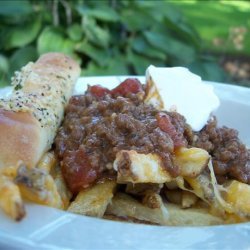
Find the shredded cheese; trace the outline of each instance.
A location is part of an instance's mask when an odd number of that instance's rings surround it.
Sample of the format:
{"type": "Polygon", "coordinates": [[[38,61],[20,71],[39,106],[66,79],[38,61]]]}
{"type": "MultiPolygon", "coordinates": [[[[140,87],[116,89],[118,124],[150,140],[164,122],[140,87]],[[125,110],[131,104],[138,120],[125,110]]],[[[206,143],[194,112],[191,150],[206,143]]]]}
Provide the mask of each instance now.
{"type": "Polygon", "coordinates": [[[212,184],[215,197],[215,205],[219,204],[223,210],[224,209],[226,212],[230,213],[234,213],[236,212],[232,206],[223,199],[221,195],[219,188],[223,186],[218,185],[214,172],[214,171],[211,159],[210,160],[208,164],[208,167],[210,171],[211,180],[211,184],[212,184]]]}
{"type": "MultiPolygon", "coordinates": [[[[211,191],[212,195],[208,196],[211,198],[205,197],[207,196],[205,192],[203,191],[207,188],[202,186],[203,182],[197,183],[195,181],[191,184],[193,184],[193,189],[189,189],[185,187],[184,182],[184,178],[180,176],[176,178],[176,180],[177,184],[180,189],[185,190],[194,194],[207,203],[216,210],[224,211],[224,212],[237,214],[237,213],[231,204],[230,204],[224,200],[221,194],[221,190],[222,191],[226,192],[227,190],[222,186],[218,184],[215,175],[211,159],[210,158],[208,165],[208,167],[210,171],[210,182],[212,186],[212,189],[208,191],[211,191]]],[[[192,178],[187,178],[189,183],[190,179],[192,178]]]]}

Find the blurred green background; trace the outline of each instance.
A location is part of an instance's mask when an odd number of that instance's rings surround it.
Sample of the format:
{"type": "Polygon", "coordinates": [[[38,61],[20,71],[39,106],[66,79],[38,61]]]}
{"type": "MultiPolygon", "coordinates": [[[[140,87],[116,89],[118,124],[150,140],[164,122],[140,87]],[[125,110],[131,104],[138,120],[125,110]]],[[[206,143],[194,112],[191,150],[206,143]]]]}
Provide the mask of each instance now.
{"type": "Polygon", "coordinates": [[[39,55],[51,51],[58,51],[63,52],[73,57],[82,65],[82,75],[105,75],[144,74],[146,68],[151,64],[158,66],[185,66],[195,73],[201,75],[204,80],[209,80],[234,83],[250,86],[250,1],[201,1],[195,0],[177,1],[163,0],[159,1],[125,0],[46,0],[42,1],[28,0],[1,0],[0,8],[0,87],[8,84],[14,71],[19,69],[28,62],[37,59],[39,55]]]}

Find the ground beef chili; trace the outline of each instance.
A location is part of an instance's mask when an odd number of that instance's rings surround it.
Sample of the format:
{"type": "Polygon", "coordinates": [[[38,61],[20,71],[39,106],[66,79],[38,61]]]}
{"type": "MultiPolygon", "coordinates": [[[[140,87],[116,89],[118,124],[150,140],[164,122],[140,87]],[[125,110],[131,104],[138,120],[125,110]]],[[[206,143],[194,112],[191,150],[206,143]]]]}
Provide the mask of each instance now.
{"type": "Polygon", "coordinates": [[[145,94],[144,87],[137,79],[128,79],[112,90],[107,89],[98,85],[89,87],[84,95],[74,96],[71,98],[67,107],[64,122],[58,133],[55,142],[56,151],[61,163],[63,175],[71,191],[75,193],[81,189],[89,186],[99,180],[115,174],[112,166],[117,153],[121,150],[134,150],[141,154],[156,153],[161,157],[165,169],[174,177],[178,176],[179,172],[178,166],[174,166],[173,155],[175,149],[181,146],[193,146],[202,148],[208,151],[212,157],[215,173],[220,184],[229,178],[235,179],[250,184],[250,151],[240,141],[236,130],[223,127],[218,129],[216,119],[212,119],[200,132],[194,133],[186,123],[184,117],[175,112],[170,112],[160,111],[150,105],[145,104],[143,101],[145,94]]]}
{"type": "Polygon", "coordinates": [[[250,150],[239,140],[237,131],[226,127],[218,128],[217,125],[217,121],[214,117],[201,131],[194,136],[194,140],[193,145],[204,149],[208,151],[212,157],[214,170],[218,181],[221,183],[230,178],[238,180],[242,182],[250,184],[250,150]]]}
{"type": "Polygon", "coordinates": [[[161,112],[150,105],[143,103],[143,99],[145,94],[143,85],[137,79],[129,79],[121,83],[116,89],[110,90],[97,85],[89,87],[84,95],[74,96],[71,98],[67,107],[64,121],[62,126],[59,131],[55,141],[56,151],[61,162],[64,177],[71,191],[76,192],[82,188],[90,185],[107,173],[112,173],[112,165],[115,159],[117,152],[121,150],[134,150],[140,153],[148,154],[154,152],[160,155],[162,159],[164,167],[170,172],[172,176],[178,176],[179,168],[173,164],[173,152],[176,147],[187,146],[186,134],[190,133],[190,128],[185,122],[184,117],[175,112],[161,112]]]}

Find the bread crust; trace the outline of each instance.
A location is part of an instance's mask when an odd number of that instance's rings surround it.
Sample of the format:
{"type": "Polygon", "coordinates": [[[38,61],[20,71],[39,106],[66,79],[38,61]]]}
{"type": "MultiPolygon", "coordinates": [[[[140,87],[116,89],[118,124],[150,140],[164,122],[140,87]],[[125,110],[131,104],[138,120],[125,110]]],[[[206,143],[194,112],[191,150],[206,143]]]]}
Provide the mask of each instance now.
{"type": "Polygon", "coordinates": [[[16,164],[21,161],[29,165],[30,167],[35,165],[38,160],[41,153],[41,136],[38,121],[29,113],[0,110],[0,144],[1,154],[0,167],[14,166],[16,164]]]}
{"type": "Polygon", "coordinates": [[[33,64],[29,64],[21,70],[14,79],[14,90],[11,96],[7,99],[0,99],[0,169],[6,167],[16,165],[21,161],[29,167],[34,167],[45,152],[51,147],[58,127],[62,121],[64,109],[71,95],[74,84],[80,73],[80,69],[76,62],[64,55],[59,53],[49,53],[40,57],[37,62],[33,64]]]}

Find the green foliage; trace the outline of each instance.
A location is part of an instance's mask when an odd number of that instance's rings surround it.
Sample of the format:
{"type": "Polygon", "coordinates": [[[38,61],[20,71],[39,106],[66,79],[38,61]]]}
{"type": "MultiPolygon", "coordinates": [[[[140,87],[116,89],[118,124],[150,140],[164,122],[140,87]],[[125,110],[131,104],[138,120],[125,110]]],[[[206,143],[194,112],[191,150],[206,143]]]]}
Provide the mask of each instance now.
{"type": "Polygon", "coordinates": [[[5,50],[7,50],[15,48],[19,48],[27,45],[34,41],[38,34],[41,28],[41,20],[38,18],[32,22],[30,21],[23,24],[24,25],[19,25],[15,27],[9,28],[5,35],[4,42],[3,46],[5,50]]]}
{"type": "Polygon", "coordinates": [[[0,15],[10,17],[16,15],[17,12],[19,16],[20,15],[27,15],[31,13],[32,13],[32,6],[28,0],[22,0],[22,2],[20,5],[20,0],[11,0],[13,1],[6,0],[2,0],[1,2],[0,15]]]}
{"type": "Polygon", "coordinates": [[[27,46],[14,51],[9,60],[10,66],[10,71],[13,72],[18,69],[19,69],[29,62],[30,61],[34,61],[37,57],[37,55],[36,48],[32,46],[27,46]]]}
{"type": "Polygon", "coordinates": [[[32,60],[36,60],[39,55],[51,51],[63,52],[75,58],[81,65],[83,75],[109,75],[132,74],[144,74],[146,68],[151,64],[158,66],[185,66],[191,68],[193,72],[200,74],[204,79],[211,80],[223,81],[225,76],[217,64],[215,59],[204,57],[202,50],[202,41],[194,29],[177,9],[167,1],[115,0],[47,0],[42,1],[28,0],[10,1],[1,1],[0,16],[1,20],[0,27],[0,84],[8,83],[13,72],[32,60]]]}
{"type": "Polygon", "coordinates": [[[240,1],[225,0],[211,1],[197,0],[187,1],[172,1],[173,5],[179,8],[198,31],[204,42],[204,49],[221,53],[221,52],[236,55],[242,54],[250,56],[250,31],[249,33],[250,25],[250,4],[249,0],[238,0],[240,1]]]}
{"type": "Polygon", "coordinates": [[[74,53],[75,42],[69,39],[63,31],[58,28],[48,26],[44,28],[42,32],[40,34],[37,41],[37,48],[38,52],[40,55],[47,52],[62,52],[66,54],[73,55],[74,53]]]}

